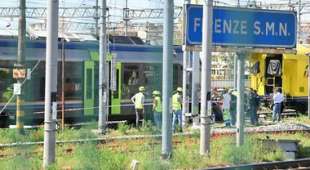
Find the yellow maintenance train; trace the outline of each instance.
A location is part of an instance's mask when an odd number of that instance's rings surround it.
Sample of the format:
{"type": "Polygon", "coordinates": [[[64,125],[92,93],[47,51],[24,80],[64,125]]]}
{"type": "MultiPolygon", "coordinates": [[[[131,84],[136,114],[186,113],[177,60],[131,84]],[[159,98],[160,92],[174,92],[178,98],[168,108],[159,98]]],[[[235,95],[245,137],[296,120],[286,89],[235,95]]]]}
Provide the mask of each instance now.
{"type": "Polygon", "coordinates": [[[298,53],[294,54],[255,54],[250,57],[251,72],[250,79],[250,88],[257,90],[258,94],[267,98],[268,99],[277,88],[282,88],[283,93],[286,98],[285,106],[292,107],[301,112],[305,112],[307,108],[308,84],[309,68],[310,45],[298,45],[296,49],[298,53]]]}

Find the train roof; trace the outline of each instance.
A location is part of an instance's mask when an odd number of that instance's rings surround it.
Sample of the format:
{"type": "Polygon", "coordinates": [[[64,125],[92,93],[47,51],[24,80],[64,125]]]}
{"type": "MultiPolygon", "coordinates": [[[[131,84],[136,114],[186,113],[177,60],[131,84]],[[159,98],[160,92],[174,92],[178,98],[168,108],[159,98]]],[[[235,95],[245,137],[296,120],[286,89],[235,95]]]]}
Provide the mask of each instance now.
{"type": "MultiPolygon", "coordinates": [[[[111,53],[116,55],[118,60],[124,62],[128,61],[133,62],[149,62],[149,63],[162,61],[161,56],[162,50],[162,46],[155,46],[144,44],[140,45],[132,44],[108,43],[108,48],[111,53]]],[[[99,45],[98,41],[71,41],[69,42],[65,42],[64,46],[66,58],[67,61],[84,61],[90,59],[90,51],[99,51],[99,45]]],[[[26,60],[44,60],[45,58],[46,40],[26,40],[25,48],[26,54],[26,60]]],[[[17,38],[6,39],[0,39],[0,60],[15,60],[17,53],[17,38]]],[[[181,46],[174,46],[174,55],[177,59],[179,64],[182,59],[182,50],[181,46]]],[[[58,43],[58,49],[61,50],[62,46],[61,40],[58,43]]]]}
{"type": "MultiPolygon", "coordinates": [[[[141,44],[130,44],[112,43],[108,43],[109,50],[112,51],[137,51],[142,52],[146,51],[151,52],[162,52],[162,46],[157,46],[141,44]]],[[[73,41],[71,42],[65,42],[64,45],[65,49],[69,49],[88,50],[94,50],[94,51],[99,49],[99,42],[97,41],[73,41]]],[[[46,48],[46,41],[44,40],[26,40],[26,48],[46,48]]],[[[0,39],[0,47],[17,47],[17,39],[0,39]]],[[[181,46],[174,46],[174,49],[176,53],[182,53],[182,49],[181,46]]],[[[61,49],[62,45],[60,41],[58,43],[58,48],[61,49]]]]}

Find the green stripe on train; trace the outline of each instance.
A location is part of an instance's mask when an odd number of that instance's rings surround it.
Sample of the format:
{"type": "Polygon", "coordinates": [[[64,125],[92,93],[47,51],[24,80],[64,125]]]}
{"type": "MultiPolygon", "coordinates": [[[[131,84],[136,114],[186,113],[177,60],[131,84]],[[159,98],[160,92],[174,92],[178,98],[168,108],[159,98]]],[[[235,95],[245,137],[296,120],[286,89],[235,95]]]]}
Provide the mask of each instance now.
{"type": "Polygon", "coordinates": [[[89,116],[94,115],[95,100],[94,99],[94,88],[95,80],[94,82],[95,62],[93,61],[85,61],[84,64],[84,100],[83,104],[84,108],[84,114],[85,116],[89,116]]]}
{"type": "Polygon", "coordinates": [[[112,104],[111,110],[111,114],[113,115],[120,114],[121,110],[121,98],[122,94],[120,93],[122,92],[121,87],[122,84],[121,79],[121,75],[122,71],[121,67],[121,63],[117,63],[116,66],[117,80],[118,78],[117,83],[117,90],[116,92],[112,92],[111,98],[112,98],[111,104],[112,104]]]}

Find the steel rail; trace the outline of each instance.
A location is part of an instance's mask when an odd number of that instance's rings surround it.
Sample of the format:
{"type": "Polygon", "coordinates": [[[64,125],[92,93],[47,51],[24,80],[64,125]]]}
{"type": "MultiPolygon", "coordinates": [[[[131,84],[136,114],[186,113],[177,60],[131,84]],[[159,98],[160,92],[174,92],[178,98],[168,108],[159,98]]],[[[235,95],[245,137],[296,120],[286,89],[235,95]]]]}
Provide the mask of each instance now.
{"type": "MultiPolygon", "coordinates": [[[[90,143],[95,142],[100,143],[112,141],[133,140],[149,139],[154,138],[161,138],[161,134],[158,134],[154,135],[135,135],[117,136],[113,137],[109,136],[94,138],[77,139],[73,140],[66,140],[56,141],[56,144],[66,144],[73,143],[71,144],[78,143],[90,143]]],[[[249,134],[258,133],[270,133],[274,134],[283,133],[294,133],[303,132],[310,133],[310,128],[308,129],[296,129],[276,130],[270,130],[268,131],[260,129],[256,131],[255,129],[247,129],[246,127],[245,133],[249,134]]],[[[38,142],[19,142],[3,144],[0,144],[0,148],[11,147],[23,146],[42,145],[44,141],[40,141],[38,142]]],[[[218,136],[235,135],[236,133],[236,129],[231,129],[223,131],[223,129],[222,129],[216,128],[218,129],[212,129],[211,133],[213,137],[218,136]]],[[[182,133],[176,133],[172,135],[174,136],[187,136],[192,137],[200,134],[197,132],[186,132],[182,133]]]]}
{"type": "Polygon", "coordinates": [[[280,161],[268,162],[249,164],[233,166],[218,167],[210,168],[205,168],[205,170],[226,170],[245,169],[255,170],[268,169],[298,169],[298,168],[302,169],[306,169],[310,168],[310,158],[305,158],[301,159],[285,161],[280,161]]]}

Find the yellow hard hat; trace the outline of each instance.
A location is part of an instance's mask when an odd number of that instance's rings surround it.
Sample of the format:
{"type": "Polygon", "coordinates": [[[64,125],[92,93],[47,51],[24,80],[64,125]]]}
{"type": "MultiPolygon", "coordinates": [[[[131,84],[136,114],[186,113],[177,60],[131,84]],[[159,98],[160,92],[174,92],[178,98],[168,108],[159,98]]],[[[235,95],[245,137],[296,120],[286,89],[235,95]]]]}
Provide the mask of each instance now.
{"type": "Polygon", "coordinates": [[[178,92],[182,92],[183,91],[182,87],[178,87],[177,90],[178,92]]]}
{"type": "Polygon", "coordinates": [[[145,90],[144,86],[140,86],[139,89],[140,92],[145,91],[145,90]]]}
{"type": "Polygon", "coordinates": [[[156,90],[151,93],[154,95],[160,95],[160,92],[156,90]]]}

